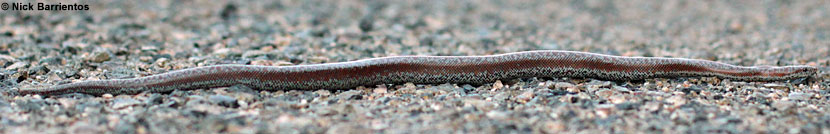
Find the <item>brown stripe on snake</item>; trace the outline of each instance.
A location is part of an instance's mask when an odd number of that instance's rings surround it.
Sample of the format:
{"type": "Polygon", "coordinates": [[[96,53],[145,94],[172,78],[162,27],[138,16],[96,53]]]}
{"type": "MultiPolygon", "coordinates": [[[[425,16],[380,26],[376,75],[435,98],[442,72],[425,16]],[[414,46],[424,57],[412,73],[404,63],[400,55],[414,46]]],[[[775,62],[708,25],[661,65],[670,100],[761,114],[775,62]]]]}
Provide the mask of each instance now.
{"type": "Polygon", "coordinates": [[[483,56],[405,56],[376,58],[346,62],[322,64],[289,66],[222,65],[191,68],[138,78],[86,81],[41,88],[20,88],[19,93],[28,94],[55,95],[73,93],[81,93],[97,95],[106,94],[134,94],[144,92],[169,92],[177,89],[183,90],[231,86],[240,84],[259,90],[284,90],[347,89],[359,86],[368,86],[382,84],[399,84],[410,82],[419,84],[458,83],[480,84],[509,79],[533,77],[563,77],[592,78],[606,80],[639,80],[652,78],[699,77],[715,77],[743,81],[780,81],[813,76],[818,68],[809,66],[755,67],[736,66],[712,61],[677,58],[635,57],[626,57],[580,52],[547,50],[549,51],[532,51],[483,56]]]}

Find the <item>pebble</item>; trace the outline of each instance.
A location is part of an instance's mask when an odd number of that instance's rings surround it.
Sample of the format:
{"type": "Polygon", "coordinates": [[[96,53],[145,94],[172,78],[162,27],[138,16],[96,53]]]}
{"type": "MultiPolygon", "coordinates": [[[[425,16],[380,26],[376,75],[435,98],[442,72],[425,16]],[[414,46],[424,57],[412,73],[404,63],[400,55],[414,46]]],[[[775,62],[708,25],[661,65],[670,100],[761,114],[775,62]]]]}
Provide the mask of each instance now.
{"type": "Polygon", "coordinates": [[[149,105],[153,105],[162,104],[163,102],[163,100],[162,95],[161,95],[154,93],[155,94],[150,94],[146,99],[144,103],[145,103],[149,105]]]}
{"type": "Polygon", "coordinates": [[[567,88],[566,91],[573,93],[579,93],[582,91],[577,88],[567,88]]]}
{"type": "Polygon", "coordinates": [[[315,93],[319,95],[320,96],[329,96],[332,94],[327,90],[318,90],[313,93],[315,93]]]}
{"type": "Polygon", "coordinates": [[[117,98],[112,101],[112,105],[111,106],[116,109],[122,109],[127,107],[141,104],[141,102],[137,100],[130,98],[117,98]]]}
{"type": "Polygon", "coordinates": [[[237,102],[237,98],[236,100],[235,98],[223,95],[212,95],[207,98],[213,103],[222,106],[232,108],[237,108],[240,106],[237,102]]]}
{"type": "Polygon", "coordinates": [[[595,94],[601,98],[607,98],[616,93],[616,91],[608,89],[600,89],[598,92],[597,90],[595,94]]]}
{"type": "Polygon", "coordinates": [[[28,62],[16,62],[6,67],[5,70],[16,70],[20,68],[24,68],[28,66],[29,65],[28,62]]]}
{"type": "Polygon", "coordinates": [[[504,87],[504,85],[501,80],[497,80],[493,85],[491,89],[491,91],[494,91],[500,89],[504,87]]]}
{"type": "Polygon", "coordinates": [[[0,62],[12,62],[16,61],[16,59],[8,55],[6,55],[0,54],[0,62]]]}
{"type": "Polygon", "coordinates": [[[230,54],[232,53],[230,49],[226,48],[220,48],[222,49],[214,50],[212,54],[212,55],[216,55],[218,57],[222,58],[226,57],[230,54]]]}
{"type": "Polygon", "coordinates": [[[623,110],[631,110],[638,109],[641,105],[638,103],[629,102],[625,102],[623,103],[619,103],[615,105],[616,109],[623,110]]]}
{"type": "Polygon", "coordinates": [[[624,94],[616,94],[618,95],[613,95],[608,98],[611,103],[616,104],[623,103],[629,101],[629,96],[624,94]]]}
{"type": "Polygon", "coordinates": [[[499,120],[507,120],[509,116],[508,113],[500,111],[497,111],[493,110],[495,111],[490,111],[486,113],[486,116],[489,118],[499,120]]]}
{"type": "Polygon", "coordinates": [[[631,90],[625,87],[619,86],[613,86],[613,89],[620,92],[631,92],[631,90]]]}
{"type": "Polygon", "coordinates": [[[775,83],[767,83],[762,85],[765,87],[772,88],[781,88],[786,86],[781,84],[775,83]]]}
{"type": "Polygon", "coordinates": [[[616,111],[616,109],[615,105],[611,104],[604,104],[597,106],[595,109],[597,115],[601,118],[606,118],[614,112],[616,111]]]}
{"type": "Polygon", "coordinates": [[[105,99],[112,99],[113,97],[113,95],[112,94],[107,93],[105,94],[104,94],[101,96],[105,99]]]}
{"type": "Polygon", "coordinates": [[[674,106],[678,106],[686,104],[687,100],[683,97],[678,95],[676,95],[671,97],[665,100],[668,101],[666,102],[673,104],[674,106]]]}
{"type": "Polygon", "coordinates": [[[788,110],[796,105],[796,102],[790,101],[776,101],[771,104],[772,107],[777,109],[778,110],[788,110]]]}
{"type": "Polygon", "coordinates": [[[341,100],[358,100],[362,99],[362,91],[360,90],[350,90],[339,94],[337,97],[341,100]]]}
{"type": "Polygon", "coordinates": [[[41,95],[37,94],[31,96],[33,97],[31,98],[36,99],[43,99],[41,95]]]}
{"type": "MultiPolygon", "coordinates": [[[[57,99],[60,104],[65,108],[67,108],[74,107],[77,102],[77,100],[75,99],[61,98],[59,98],[57,99]]],[[[0,106],[4,106],[2,105],[3,101],[1,100],[0,100],[0,106]]]]}
{"type": "Polygon", "coordinates": [[[155,52],[159,50],[160,49],[156,46],[152,45],[144,45],[140,47],[141,51],[148,52],[155,52]]]}
{"type": "Polygon", "coordinates": [[[30,75],[35,74],[42,75],[46,74],[51,70],[49,69],[44,66],[41,66],[39,65],[37,66],[32,67],[28,70],[30,75]]]}
{"type": "Polygon", "coordinates": [[[525,103],[531,100],[534,96],[534,92],[532,91],[525,91],[523,92],[515,98],[520,102],[523,103],[525,103]]]}
{"type": "Polygon", "coordinates": [[[554,85],[555,88],[562,89],[569,89],[576,88],[576,86],[570,83],[564,82],[556,82],[554,85]]]}
{"type": "Polygon", "coordinates": [[[63,59],[59,57],[47,57],[49,58],[44,58],[38,61],[39,64],[46,65],[62,65],[63,63],[62,64],[63,59]]]}
{"type": "Polygon", "coordinates": [[[153,60],[153,57],[151,56],[140,56],[139,59],[139,61],[144,62],[149,62],[153,60]]]}
{"type": "Polygon", "coordinates": [[[263,51],[247,51],[241,55],[243,56],[241,57],[246,58],[253,58],[257,57],[264,56],[268,55],[268,53],[263,51]]]}
{"type": "Polygon", "coordinates": [[[95,51],[89,55],[86,59],[89,61],[97,63],[101,63],[105,61],[109,61],[110,60],[110,56],[109,52],[105,51],[95,51]]]}
{"type": "Polygon", "coordinates": [[[162,67],[168,65],[169,59],[167,58],[159,58],[152,64],[162,67]]]}
{"type": "Polygon", "coordinates": [[[567,125],[563,123],[556,121],[549,121],[545,123],[544,122],[544,127],[543,131],[546,133],[557,133],[562,132],[568,129],[567,125]]]}
{"type": "Polygon", "coordinates": [[[650,112],[654,112],[662,109],[663,104],[659,102],[648,102],[642,107],[646,110],[650,112]]]}
{"type": "Polygon", "coordinates": [[[253,60],[252,62],[251,60],[251,65],[269,66],[273,66],[274,65],[273,61],[269,60],[253,60]]]}
{"type": "Polygon", "coordinates": [[[694,93],[699,94],[701,90],[700,88],[694,87],[686,87],[688,88],[683,88],[679,89],[682,90],[680,91],[686,94],[690,94],[694,93]]]}
{"type": "Polygon", "coordinates": [[[384,85],[380,85],[382,86],[378,86],[378,87],[373,89],[373,93],[378,94],[386,94],[387,92],[387,87],[384,85]]]}
{"type": "Polygon", "coordinates": [[[793,93],[790,93],[788,96],[789,99],[794,100],[807,100],[813,96],[813,94],[811,93],[802,93],[797,92],[793,93]]]}

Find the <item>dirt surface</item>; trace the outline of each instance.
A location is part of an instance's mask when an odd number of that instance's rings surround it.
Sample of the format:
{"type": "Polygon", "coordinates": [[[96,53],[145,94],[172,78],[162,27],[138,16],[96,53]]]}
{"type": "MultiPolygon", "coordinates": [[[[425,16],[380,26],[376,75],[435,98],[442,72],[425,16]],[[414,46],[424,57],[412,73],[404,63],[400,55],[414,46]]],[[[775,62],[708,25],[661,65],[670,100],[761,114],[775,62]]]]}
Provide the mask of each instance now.
{"type": "Polygon", "coordinates": [[[128,133],[386,133],[557,133],[561,132],[604,133],[656,132],[709,133],[830,133],[830,92],[830,67],[830,1],[684,1],[666,0],[644,1],[442,1],[355,1],[351,0],[250,2],[232,1],[157,1],[42,1],[49,4],[81,4],[90,6],[88,11],[0,11],[0,133],[87,133],[91,132],[128,133]],[[773,66],[806,65],[820,67],[819,73],[812,79],[772,82],[745,82],[706,77],[702,78],[650,79],[642,81],[607,81],[579,78],[530,78],[496,82],[479,86],[450,83],[431,85],[411,84],[362,87],[350,90],[282,91],[257,91],[243,86],[157,93],[93,96],[81,94],[47,97],[36,95],[18,96],[16,89],[29,86],[51,85],[89,80],[133,78],[193,67],[223,64],[243,64],[280,66],[339,62],[394,55],[481,55],[548,49],[578,51],[627,56],[694,58],[747,66],[769,65],[773,66]]]}

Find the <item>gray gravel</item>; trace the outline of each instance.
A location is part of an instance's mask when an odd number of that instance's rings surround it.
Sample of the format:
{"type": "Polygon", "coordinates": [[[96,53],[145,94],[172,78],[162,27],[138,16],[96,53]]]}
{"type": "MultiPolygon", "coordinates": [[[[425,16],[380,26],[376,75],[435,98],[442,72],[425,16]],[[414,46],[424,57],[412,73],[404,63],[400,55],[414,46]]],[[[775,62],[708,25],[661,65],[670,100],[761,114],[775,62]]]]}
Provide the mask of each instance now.
{"type": "Polygon", "coordinates": [[[360,1],[349,0],[327,1],[157,1],[59,1],[90,5],[90,11],[0,11],[0,129],[1,133],[373,133],[695,133],[830,133],[829,93],[830,77],[830,1],[687,1],[665,0],[603,1],[599,0],[579,1],[360,1]],[[706,77],[702,78],[652,79],[641,81],[607,81],[577,78],[532,78],[501,81],[483,85],[447,84],[424,85],[413,84],[360,87],[352,90],[280,91],[272,92],[258,91],[242,86],[159,93],[93,96],[81,94],[46,97],[34,95],[20,96],[14,90],[20,87],[52,85],[79,81],[139,77],[192,67],[222,64],[242,64],[279,66],[338,62],[395,55],[481,55],[544,49],[581,51],[625,56],[676,57],[711,60],[738,65],[807,65],[819,67],[821,71],[812,79],[775,82],[745,82],[706,77]]]}

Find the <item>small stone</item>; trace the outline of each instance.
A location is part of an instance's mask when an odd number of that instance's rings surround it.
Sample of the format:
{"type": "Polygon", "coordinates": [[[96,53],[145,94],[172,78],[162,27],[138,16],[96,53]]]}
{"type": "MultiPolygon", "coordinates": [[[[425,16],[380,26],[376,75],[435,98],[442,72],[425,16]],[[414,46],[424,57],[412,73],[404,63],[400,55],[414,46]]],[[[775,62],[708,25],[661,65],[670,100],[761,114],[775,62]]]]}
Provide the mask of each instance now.
{"type": "Polygon", "coordinates": [[[534,98],[534,93],[531,91],[526,91],[517,96],[517,100],[522,103],[525,103],[529,101],[534,98]]]}
{"type": "Polygon", "coordinates": [[[596,93],[598,91],[596,90],[603,89],[605,88],[599,88],[596,86],[586,86],[585,89],[587,92],[592,92],[596,93]]]}
{"type": "Polygon", "coordinates": [[[253,60],[252,62],[251,60],[251,65],[269,66],[273,66],[274,65],[273,61],[269,60],[253,60]]]}
{"type": "Polygon", "coordinates": [[[359,24],[359,28],[364,32],[368,32],[372,30],[373,28],[373,22],[376,22],[371,18],[373,17],[364,17],[364,18],[360,20],[359,24]]]}
{"type": "Polygon", "coordinates": [[[607,87],[611,86],[612,82],[610,81],[593,80],[592,80],[586,84],[588,85],[600,87],[607,87]]]}
{"type": "Polygon", "coordinates": [[[673,96],[665,100],[669,103],[671,103],[675,106],[679,106],[685,104],[687,100],[683,97],[679,95],[674,95],[676,96],[673,96]]]}
{"type": "Polygon", "coordinates": [[[630,92],[631,90],[625,87],[619,86],[613,86],[612,88],[617,91],[624,92],[630,92]]]}
{"type": "Polygon", "coordinates": [[[811,98],[811,96],[814,96],[810,93],[790,93],[788,97],[789,99],[794,100],[806,100],[811,98]]]}
{"type": "Polygon", "coordinates": [[[150,52],[155,52],[159,50],[158,47],[151,45],[144,45],[146,46],[141,46],[141,51],[150,52]]]}
{"type": "Polygon", "coordinates": [[[63,59],[59,57],[51,57],[47,58],[40,59],[38,63],[44,65],[62,65],[63,63],[63,59]]]}
{"type": "Polygon", "coordinates": [[[646,81],[648,82],[644,82],[641,87],[641,90],[652,90],[657,88],[657,85],[653,83],[646,81]]]}
{"type": "Polygon", "coordinates": [[[476,88],[471,85],[467,84],[466,84],[462,86],[463,92],[464,93],[475,90],[476,88]]]}
{"type": "Polygon", "coordinates": [[[554,85],[555,88],[565,89],[572,88],[576,88],[576,86],[570,83],[564,82],[556,82],[554,85]]]}
{"type": "Polygon", "coordinates": [[[545,122],[543,131],[546,133],[559,133],[567,130],[567,125],[563,123],[559,122],[550,121],[546,123],[545,122]]]}
{"type": "Polygon", "coordinates": [[[660,110],[662,108],[663,104],[658,102],[648,102],[642,107],[646,110],[652,112],[660,110]]]}
{"type": "Polygon", "coordinates": [[[293,63],[286,61],[278,61],[275,63],[273,63],[273,65],[278,66],[287,66],[294,65],[293,63]]]}
{"type": "Polygon", "coordinates": [[[36,94],[32,96],[32,98],[37,99],[42,99],[42,96],[38,94],[36,94]]]}
{"type": "Polygon", "coordinates": [[[105,131],[105,127],[102,127],[83,122],[77,122],[79,123],[74,123],[70,126],[68,128],[68,132],[73,133],[104,133],[105,131]]]}
{"type": "Polygon", "coordinates": [[[87,57],[86,58],[87,60],[92,62],[99,63],[110,60],[110,55],[107,51],[103,51],[104,50],[100,51],[95,51],[92,53],[87,57]]]}
{"type": "Polygon", "coordinates": [[[611,104],[602,104],[604,105],[600,105],[595,108],[596,114],[601,118],[605,118],[609,116],[607,115],[611,115],[615,110],[616,112],[615,105],[611,104]]]}
{"type": "Polygon", "coordinates": [[[403,88],[400,89],[402,90],[413,90],[417,88],[417,87],[414,83],[410,82],[408,82],[404,84],[403,88]]]}
{"type": "Polygon", "coordinates": [[[228,96],[222,95],[212,95],[207,98],[213,103],[221,106],[233,108],[238,108],[239,106],[238,102],[237,104],[237,99],[228,96]]]}
{"type": "Polygon", "coordinates": [[[590,100],[592,99],[591,96],[586,93],[582,92],[581,93],[577,93],[577,96],[581,99],[590,100]]]}
{"type": "Polygon", "coordinates": [[[151,94],[145,101],[144,103],[152,105],[155,105],[163,103],[163,99],[161,95],[157,94],[151,94]]]}
{"type": "Polygon", "coordinates": [[[774,93],[770,93],[765,96],[768,98],[770,98],[776,100],[780,99],[780,96],[778,94],[774,93]]]}
{"type": "Polygon", "coordinates": [[[164,66],[167,65],[168,61],[169,63],[169,59],[167,58],[160,58],[156,60],[153,64],[160,66],[164,66]]]}
{"type": "Polygon", "coordinates": [[[24,68],[28,66],[29,65],[28,62],[17,62],[13,63],[13,64],[6,67],[5,69],[8,70],[17,70],[19,68],[24,68]]]}
{"type": "Polygon", "coordinates": [[[4,55],[0,54],[0,62],[12,62],[16,60],[16,59],[8,55],[4,55]]]}
{"type": "Polygon", "coordinates": [[[263,56],[265,56],[269,54],[263,51],[247,51],[242,54],[243,59],[244,58],[253,58],[263,56]]]}
{"type": "Polygon", "coordinates": [[[112,107],[116,109],[120,109],[125,108],[127,107],[136,105],[141,104],[141,102],[137,100],[130,98],[118,98],[114,100],[113,99],[112,107]]]}
{"type": "Polygon", "coordinates": [[[611,103],[616,104],[623,103],[627,101],[628,101],[628,97],[626,95],[622,94],[616,94],[618,95],[614,95],[608,98],[611,103]]]}
{"type": "Polygon", "coordinates": [[[575,96],[577,95],[570,94],[568,94],[564,96],[559,98],[559,101],[563,102],[572,103],[579,101],[579,97],[575,96]]]}
{"type": "Polygon", "coordinates": [[[672,90],[671,89],[667,87],[663,87],[661,90],[664,92],[671,92],[672,90]]]}
{"type": "Polygon", "coordinates": [[[579,93],[582,91],[577,88],[567,88],[566,91],[573,93],[579,93]]]}
{"type": "Polygon", "coordinates": [[[717,94],[713,96],[713,99],[718,100],[724,99],[724,96],[720,94],[717,94]]]}
{"type": "MultiPolygon", "coordinates": [[[[61,98],[59,98],[57,99],[60,104],[65,108],[69,108],[74,107],[77,102],[77,100],[75,99],[61,98]]],[[[2,101],[0,101],[0,104],[2,104],[2,101]]],[[[0,105],[0,106],[4,106],[2,105],[0,105]]]]}
{"type": "Polygon", "coordinates": [[[501,80],[497,80],[493,85],[491,89],[491,91],[493,91],[503,88],[504,86],[501,80]]]}
{"type": "Polygon", "coordinates": [[[694,87],[682,88],[680,89],[682,93],[683,92],[685,94],[699,93],[701,90],[702,89],[692,86],[694,87]]]}
{"type": "Polygon", "coordinates": [[[34,74],[43,75],[49,72],[50,70],[44,66],[43,66],[37,65],[39,66],[35,66],[30,69],[29,68],[29,73],[30,75],[34,74]]]}
{"type": "Polygon", "coordinates": [[[640,104],[639,103],[627,102],[623,102],[625,103],[621,103],[615,104],[616,109],[625,110],[631,110],[636,109],[640,107],[640,104]]]}
{"type": "Polygon", "coordinates": [[[327,57],[317,56],[314,57],[311,57],[307,60],[310,61],[312,63],[323,63],[331,60],[327,57]]]}
{"type": "Polygon", "coordinates": [[[195,95],[191,95],[186,97],[186,105],[191,106],[203,104],[205,102],[205,98],[201,96],[195,95]]]}
{"type": "Polygon", "coordinates": [[[777,109],[778,110],[786,110],[791,108],[794,107],[796,103],[793,101],[776,101],[771,104],[772,107],[777,109]]]}
{"type": "Polygon", "coordinates": [[[139,59],[140,61],[145,62],[149,62],[153,60],[153,57],[151,56],[140,56],[139,59]]]}
{"type": "Polygon", "coordinates": [[[489,118],[499,120],[504,120],[508,119],[508,113],[494,110],[493,111],[487,112],[485,115],[489,118]]]}
{"type": "Polygon", "coordinates": [[[332,94],[327,90],[318,90],[313,93],[315,93],[319,95],[320,96],[329,96],[332,94]]]}
{"type": "Polygon", "coordinates": [[[729,25],[729,31],[734,32],[738,32],[742,31],[744,27],[742,23],[739,21],[732,21],[729,25]]]}
{"type": "Polygon", "coordinates": [[[342,100],[359,100],[363,98],[361,94],[361,91],[363,90],[349,90],[351,91],[346,91],[337,95],[338,98],[342,100]]]}
{"type": "Polygon", "coordinates": [[[603,89],[605,88],[601,89],[600,90],[595,92],[595,94],[601,98],[607,98],[616,93],[616,91],[608,89],[603,89]]]}
{"type": "Polygon", "coordinates": [[[212,53],[212,54],[218,56],[216,57],[222,58],[227,57],[231,52],[231,50],[227,48],[222,48],[220,49],[214,50],[212,53]]]}
{"type": "Polygon", "coordinates": [[[767,83],[762,85],[765,87],[772,88],[781,87],[785,87],[784,85],[775,83],[767,83]]]}
{"type": "Polygon", "coordinates": [[[373,93],[378,94],[386,94],[387,92],[387,87],[385,85],[382,85],[378,86],[379,87],[373,89],[373,93]]]}
{"type": "Polygon", "coordinates": [[[103,94],[102,97],[105,99],[112,99],[113,97],[113,95],[108,93],[107,94],[103,94]]]}

